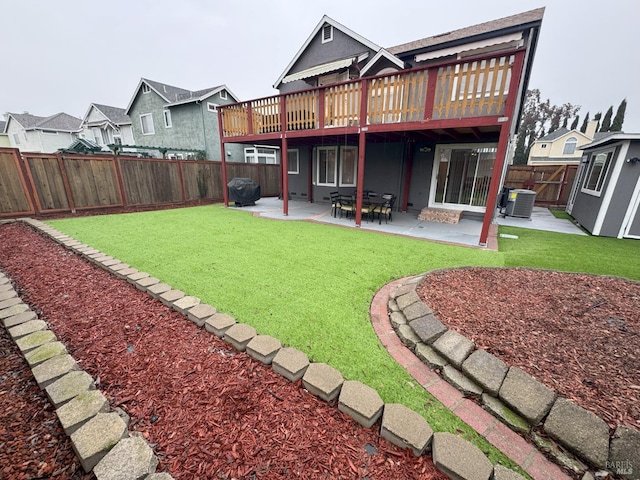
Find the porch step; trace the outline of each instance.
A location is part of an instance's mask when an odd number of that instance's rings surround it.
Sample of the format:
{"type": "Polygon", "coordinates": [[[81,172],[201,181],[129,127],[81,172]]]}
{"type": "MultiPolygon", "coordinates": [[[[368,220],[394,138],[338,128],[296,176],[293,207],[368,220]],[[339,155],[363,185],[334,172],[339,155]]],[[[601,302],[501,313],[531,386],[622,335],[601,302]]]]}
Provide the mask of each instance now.
{"type": "Polygon", "coordinates": [[[418,217],[419,220],[432,222],[452,224],[457,224],[462,216],[462,211],[457,210],[453,210],[432,208],[423,208],[418,217]]]}

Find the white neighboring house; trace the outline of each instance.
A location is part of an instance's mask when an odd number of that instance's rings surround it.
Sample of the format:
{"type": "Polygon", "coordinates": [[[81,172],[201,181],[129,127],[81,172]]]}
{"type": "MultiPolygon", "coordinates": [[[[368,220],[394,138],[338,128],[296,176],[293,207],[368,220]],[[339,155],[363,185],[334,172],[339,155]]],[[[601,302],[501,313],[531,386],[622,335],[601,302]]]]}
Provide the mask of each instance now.
{"type": "Polygon", "coordinates": [[[0,120],[0,147],[10,147],[11,145],[8,135],[4,132],[6,124],[6,121],[0,120]]]}
{"type": "Polygon", "coordinates": [[[125,109],[95,103],[91,103],[87,111],[82,120],[80,137],[93,142],[100,146],[105,151],[109,151],[108,145],[116,144],[123,145],[134,145],[134,140],[130,117],[125,114],[125,109]]]}
{"type": "Polygon", "coordinates": [[[7,121],[3,132],[8,135],[11,146],[25,152],[53,153],[60,149],[66,148],[78,138],[82,120],[62,112],[48,117],[43,117],[32,115],[27,112],[20,114],[10,112],[5,114],[7,121]]]}

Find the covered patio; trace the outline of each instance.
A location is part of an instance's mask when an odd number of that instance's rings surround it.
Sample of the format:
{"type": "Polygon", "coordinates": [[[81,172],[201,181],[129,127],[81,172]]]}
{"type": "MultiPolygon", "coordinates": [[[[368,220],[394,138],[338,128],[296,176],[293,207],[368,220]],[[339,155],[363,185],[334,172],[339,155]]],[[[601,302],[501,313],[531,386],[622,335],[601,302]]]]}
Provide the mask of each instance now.
{"type": "MultiPolygon", "coordinates": [[[[273,197],[259,199],[254,206],[231,207],[239,210],[248,211],[259,217],[286,221],[293,220],[318,222],[350,228],[357,228],[395,235],[400,235],[419,239],[479,248],[478,245],[483,223],[481,221],[463,218],[456,224],[451,224],[423,221],[418,219],[415,213],[393,212],[391,221],[385,223],[384,218],[380,224],[377,218],[373,221],[363,220],[359,227],[352,217],[334,217],[328,204],[289,200],[288,216],[283,213],[283,200],[273,197]]],[[[490,230],[490,240],[497,240],[497,225],[503,225],[580,235],[586,235],[581,229],[568,220],[556,218],[545,208],[535,206],[531,218],[508,217],[504,218],[497,216],[490,230]]],[[[497,241],[488,241],[487,248],[497,248],[497,241]]]]}

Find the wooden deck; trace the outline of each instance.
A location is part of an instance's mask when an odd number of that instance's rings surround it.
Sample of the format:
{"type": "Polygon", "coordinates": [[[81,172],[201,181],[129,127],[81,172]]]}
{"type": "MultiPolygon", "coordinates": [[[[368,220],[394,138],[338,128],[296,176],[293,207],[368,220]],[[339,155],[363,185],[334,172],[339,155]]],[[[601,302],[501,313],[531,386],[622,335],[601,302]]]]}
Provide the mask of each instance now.
{"type": "Polygon", "coordinates": [[[513,68],[517,57],[525,54],[524,48],[505,54],[473,58],[469,60],[444,62],[427,67],[387,75],[372,77],[290,93],[263,98],[219,107],[223,140],[236,142],[278,138],[285,132],[289,137],[317,136],[331,134],[331,130],[340,127],[354,133],[364,126],[371,132],[491,126],[503,121],[507,99],[518,92],[508,92],[513,68]]]}

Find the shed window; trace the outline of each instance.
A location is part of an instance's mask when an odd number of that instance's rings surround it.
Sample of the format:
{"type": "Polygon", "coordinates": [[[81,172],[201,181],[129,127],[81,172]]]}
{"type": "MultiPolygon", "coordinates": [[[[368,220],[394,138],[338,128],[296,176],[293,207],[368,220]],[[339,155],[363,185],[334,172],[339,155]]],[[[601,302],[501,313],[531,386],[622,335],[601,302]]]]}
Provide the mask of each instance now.
{"type": "Polygon", "coordinates": [[[145,94],[150,92],[150,88],[148,84],[144,83],[142,85],[142,93],[146,93],[145,94]]]}
{"type": "Polygon", "coordinates": [[[563,155],[573,155],[576,149],[577,145],[577,138],[575,137],[569,137],[565,142],[563,150],[563,155]]]}
{"type": "Polygon", "coordinates": [[[611,162],[613,151],[609,151],[591,155],[587,168],[587,174],[586,174],[582,190],[585,193],[600,196],[602,191],[603,187],[611,162]]]}

